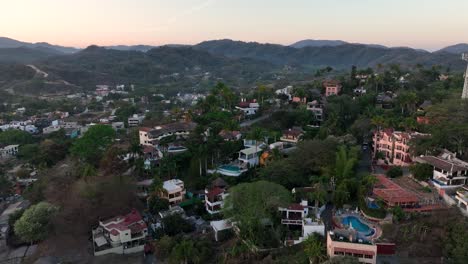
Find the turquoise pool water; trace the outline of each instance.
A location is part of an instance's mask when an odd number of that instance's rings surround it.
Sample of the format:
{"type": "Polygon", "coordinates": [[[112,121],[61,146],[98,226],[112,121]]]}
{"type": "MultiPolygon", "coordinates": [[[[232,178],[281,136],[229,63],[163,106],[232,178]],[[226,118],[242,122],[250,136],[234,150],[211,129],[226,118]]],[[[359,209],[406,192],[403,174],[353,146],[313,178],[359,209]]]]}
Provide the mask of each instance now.
{"type": "Polygon", "coordinates": [[[219,167],[219,169],[229,171],[235,172],[239,172],[240,170],[241,169],[237,166],[233,165],[223,165],[219,167]]]}
{"type": "Polygon", "coordinates": [[[342,218],[342,224],[346,226],[352,227],[352,228],[366,236],[369,236],[373,234],[374,232],[374,230],[364,223],[358,218],[354,216],[347,216],[342,218]]]}

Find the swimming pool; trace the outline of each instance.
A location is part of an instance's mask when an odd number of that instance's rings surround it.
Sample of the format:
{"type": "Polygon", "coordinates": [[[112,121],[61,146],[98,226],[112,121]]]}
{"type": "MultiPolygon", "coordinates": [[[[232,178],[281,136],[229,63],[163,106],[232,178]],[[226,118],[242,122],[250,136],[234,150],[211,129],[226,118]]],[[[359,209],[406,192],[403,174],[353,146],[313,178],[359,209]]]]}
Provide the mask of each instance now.
{"type": "Polygon", "coordinates": [[[218,166],[217,172],[218,172],[223,175],[228,176],[232,176],[236,177],[241,175],[242,173],[246,171],[247,170],[242,168],[242,167],[235,165],[223,165],[219,167],[218,166]]]}
{"type": "Polygon", "coordinates": [[[342,218],[342,224],[349,227],[354,229],[360,233],[366,236],[370,236],[374,234],[374,230],[366,224],[361,221],[358,217],[352,216],[347,216],[342,218]]]}

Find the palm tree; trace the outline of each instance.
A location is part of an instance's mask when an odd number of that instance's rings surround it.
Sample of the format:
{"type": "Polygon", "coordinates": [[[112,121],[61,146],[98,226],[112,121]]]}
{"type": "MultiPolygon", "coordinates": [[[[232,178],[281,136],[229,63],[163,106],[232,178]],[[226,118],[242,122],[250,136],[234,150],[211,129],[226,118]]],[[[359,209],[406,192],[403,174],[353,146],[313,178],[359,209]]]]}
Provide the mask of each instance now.
{"type": "Polygon", "coordinates": [[[173,252],[173,258],[179,263],[184,264],[188,264],[189,260],[194,263],[199,263],[200,258],[199,257],[199,253],[195,246],[193,241],[192,240],[184,239],[178,244],[174,247],[173,252]]]}
{"type": "Polygon", "coordinates": [[[371,124],[375,126],[376,126],[379,131],[386,126],[387,123],[384,117],[379,115],[380,116],[374,116],[371,120],[371,124]]]}
{"type": "Polygon", "coordinates": [[[324,260],[326,259],[325,248],[325,247],[320,239],[317,235],[311,235],[307,237],[307,238],[303,243],[304,247],[304,251],[309,259],[310,264],[316,264],[320,263],[324,260]]]}
{"type": "Polygon", "coordinates": [[[324,186],[320,183],[316,183],[313,187],[314,187],[314,191],[311,193],[310,194],[310,199],[315,201],[315,209],[318,210],[318,207],[320,203],[324,204],[326,200],[327,193],[324,186]]]}

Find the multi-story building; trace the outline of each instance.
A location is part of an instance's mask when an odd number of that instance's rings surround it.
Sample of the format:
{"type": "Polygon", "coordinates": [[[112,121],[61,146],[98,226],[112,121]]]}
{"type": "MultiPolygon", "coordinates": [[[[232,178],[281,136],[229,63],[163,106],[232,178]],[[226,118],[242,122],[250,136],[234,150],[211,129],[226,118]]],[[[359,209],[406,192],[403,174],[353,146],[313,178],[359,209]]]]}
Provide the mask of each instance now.
{"type": "Polygon", "coordinates": [[[208,213],[213,215],[219,213],[223,207],[225,198],[229,195],[227,191],[227,187],[228,187],[224,180],[221,179],[221,178],[217,178],[209,187],[208,185],[205,189],[205,207],[208,213]]]}
{"type": "Polygon", "coordinates": [[[468,183],[468,162],[456,158],[456,154],[451,152],[445,149],[439,156],[426,156],[416,157],[414,161],[421,163],[430,164],[433,168],[433,172],[432,179],[434,186],[441,190],[452,192],[462,186],[468,183]]]}
{"type": "Polygon", "coordinates": [[[15,156],[18,154],[19,149],[19,145],[9,145],[2,148],[0,148],[0,157],[3,158],[15,156]]]}
{"type": "Polygon", "coordinates": [[[330,258],[337,256],[352,256],[357,258],[360,263],[373,264],[377,264],[377,246],[370,241],[363,238],[358,237],[354,230],[346,230],[336,229],[327,233],[327,253],[330,258]]]}
{"type": "Polygon", "coordinates": [[[163,189],[159,194],[160,198],[168,200],[171,206],[176,205],[183,201],[186,193],[184,182],[178,179],[171,179],[173,180],[164,181],[163,184],[163,189]]]}
{"type": "Polygon", "coordinates": [[[142,115],[134,114],[134,115],[128,118],[127,121],[129,127],[136,127],[140,125],[143,121],[145,117],[146,116],[142,115]]]}
{"type": "Polygon", "coordinates": [[[146,145],[151,146],[155,146],[159,145],[159,141],[165,137],[174,136],[178,138],[184,138],[188,136],[195,128],[196,124],[192,122],[177,122],[155,127],[156,128],[140,128],[139,133],[140,145],[144,146],[146,145]]]}
{"type": "Polygon", "coordinates": [[[458,206],[462,212],[465,216],[468,216],[468,187],[465,186],[458,189],[456,192],[455,198],[458,206]]]}
{"type": "Polygon", "coordinates": [[[130,213],[124,216],[119,216],[103,221],[99,221],[99,225],[96,229],[92,230],[93,240],[94,255],[97,256],[103,255],[111,253],[118,254],[128,254],[143,251],[148,233],[147,225],[143,220],[139,212],[133,209],[130,213]]]}
{"type": "Polygon", "coordinates": [[[312,124],[313,127],[320,127],[320,126],[323,121],[323,105],[316,100],[313,101],[308,103],[307,104],[307,110],[312,111],[314,115],[315,119],[312,124]]]}
{"type": "Polygon", "coordinates": [[[338,95],[341,91],[342,86],[339,81],[332,80],[328,80],[323,82],[323,86],[325,87],[325,95],[326,97],[334,95],[338,95]]]}
{"type": "Polygon", "coordinates": [[[308,202],[305,200],[298,204],[292,204],[285,208],[277,208],[281,213],[281,224],[286,225],[291,230],[301,230],[301,237],[294,237],[286,240],[286,244],[291,245],[297,244],[303,242],[306,238],[314,233],[324,235],[325,231],[325,226],[321,220],[318,212],[318,208],[311,208],[308,206],[308,202]]]}
{"type": "Polygon", "coordinates": [[[396,131],[392,129],[386,129],[384,130],[378,130],[374,132],[373,139],[373,150],[374,158],[376,158],[378,153],[383,153],[385,159],[390,165],[403,166],[409,166],[412,162],[412,156],[410,142],[413,138],[419,137],[430,136],[427,134],[423,134],[415,132],[411,133],[396,131]]]}

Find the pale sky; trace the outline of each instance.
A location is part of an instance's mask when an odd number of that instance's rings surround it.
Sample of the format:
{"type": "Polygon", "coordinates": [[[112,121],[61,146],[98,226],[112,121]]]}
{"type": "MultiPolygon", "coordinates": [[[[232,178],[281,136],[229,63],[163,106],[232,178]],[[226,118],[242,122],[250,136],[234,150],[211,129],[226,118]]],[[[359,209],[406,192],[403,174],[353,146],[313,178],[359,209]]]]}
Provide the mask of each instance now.
{"type": "Polygon", "coordinates": [[[54,44],[82,47],[90,45],[141,44],[157,45],[166,44],[193,44],[206,40],[229,38],[236,40],[289,44],[304,39],[337,39],[353,42],[381,44],[389,46],[405,46],[434,50],[445,46],[464,42],[468,43],[468,0],[0,0],[0,35],[28,42],[39,42],[44,41],[54,44]]]}

